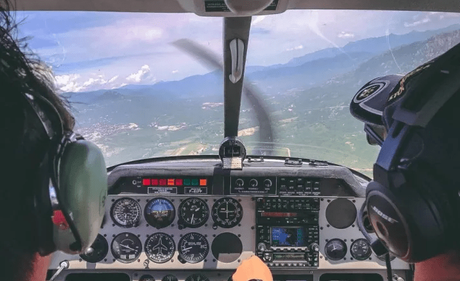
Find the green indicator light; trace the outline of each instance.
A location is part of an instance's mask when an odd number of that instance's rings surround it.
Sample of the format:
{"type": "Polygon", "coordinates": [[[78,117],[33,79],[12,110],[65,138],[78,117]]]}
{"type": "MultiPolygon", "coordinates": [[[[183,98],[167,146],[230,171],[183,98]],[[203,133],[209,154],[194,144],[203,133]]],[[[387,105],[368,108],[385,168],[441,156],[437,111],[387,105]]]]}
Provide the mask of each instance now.
{"type": "Polygon", "coordinates": [[[198,183],[198,179],[192,179],[192,184],[193,186],[197,186],[199,182],[198,183]]]}
{"type": "Polygon", "coordinates": [[[190,185],[191,184],[190,179],[185,179],[184,181],[184,185],[190,185]]]}

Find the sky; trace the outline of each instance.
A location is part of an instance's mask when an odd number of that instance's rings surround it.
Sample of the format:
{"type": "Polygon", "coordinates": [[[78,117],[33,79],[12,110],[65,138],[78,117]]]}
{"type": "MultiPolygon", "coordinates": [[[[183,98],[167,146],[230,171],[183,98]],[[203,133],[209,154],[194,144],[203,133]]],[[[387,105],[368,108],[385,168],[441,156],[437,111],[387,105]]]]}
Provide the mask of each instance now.
{"type": "MultiPolygon", "coordinates": [[[[158,14],[136,13],[94,12],[17,12],[16,18],[23,21],[19,27],[20,36],[30,37],[29,45],[54,71],[58,88],[65,92],[74,91],[89,91],[101,89],[111,89],[130,84],[152,84],[162,81],[179,80],[192,75],[204,74],[210,71],[170,44],[178,39],[189,38],[222,56],[222,18],[200,17],[193,14],[158,14]]],[[[351,11],[337,10],[305,11],[288,11],[283,14],[253,17],[250,36],[247,65],[258,65],[265,66],[287,62],[293,58],[322,49],[332,47],[340,48],[350,42],[371,37],[385,36],[392,33],[397,34],[441,28],[460,23],[460,14],[431,12],[351,11]]]]}

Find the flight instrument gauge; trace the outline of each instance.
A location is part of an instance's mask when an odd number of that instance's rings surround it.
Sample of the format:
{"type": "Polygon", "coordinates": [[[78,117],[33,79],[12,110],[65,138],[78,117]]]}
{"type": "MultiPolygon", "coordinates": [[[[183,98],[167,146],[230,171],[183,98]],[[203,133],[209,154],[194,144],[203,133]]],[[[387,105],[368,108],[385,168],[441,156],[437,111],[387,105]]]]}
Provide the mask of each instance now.
{"type": "Polygon", "coordinates": [[[155,233],[148,238],[145,243],[145,251],[148,258],[155,263],[160,263],[158,264],[164,263],[170,260],[173,256],[175,252],[175,245],[174,241],[170,235],[163,233],[155,233]]]}
{"type": "Polygon", "coordinates": [[[197,198],[188,198],[181,203],[179,207],[179,214],[180,220],[179,224],[185,227],[196,228],[201,226],[205,224],[209,217],[209,209],[205,201],[201,199],[197,198]]]}
{"type": "Polygon", "coordinates": [[[138,225],[142,214],[141,208],[139,204],[136,200],[129,198],[123,198],[116,200],[113,204],[111,208],[111,216],[112,220],[116,225],[127,228],[134,227],[138,225]]]}
{"type": "Polygon", "coordinates": [[[343,240],[339,239],[333,239],[328,241],[325,247],[325,253],[328,259],[336,261],[344,258],[347,252],[347,246],[343,240]]]}
{"type": "Polygon", "coordinates": [[[215,202],[212,208],[212,218],[217,226],[224,228],[231,228],[239,224],[242,219],[243,211],[242,207],[239,202],[235,199],[227,197],[229,198],[221,198],[215,202]]]}
{"type": "Polygon", "coordinates": [[[142,251],[142,246],[141,242],[137,236],[131,233],[122,233],[117,235],[112,242],[111,248],[114,258],[121,262],[125,263],[129,263],[135,261],[140,255],[142,251]]]}
{"type": "Polygon", "coordinates": [[[208,254],[209,250],[209,245],[207,239],[202,235],[198,233],[188,233],[181,238],[178,245],[179,253],[180,258],[186,262],[191,263],[196,263],[200,262],[204,260],[208,254]]]}
{"type": "Polygon", "coordinates": [[[350,250],[352,256],[357,260],[365,260],[369,258],[371,256],[372,252],[371,248],[367,240],[363,239],[356,239],[352,244],[350,250]]]}
{"type": "Polygon", "coordinates": [[[205,276],[201,274],[193,274],[189,276],[184,280],[187,281],[209,281],[209,279],[205,276]]]}
{"type": "Polygon", "coordinates": [[[148,223],[152,226],[158,229],[166,227],[170,225],[174,221],[175,215],[175,209],[172,203],[168,200],[164,198],[156,198],[148,202],[145,208],[145,218],[148,223]]]}

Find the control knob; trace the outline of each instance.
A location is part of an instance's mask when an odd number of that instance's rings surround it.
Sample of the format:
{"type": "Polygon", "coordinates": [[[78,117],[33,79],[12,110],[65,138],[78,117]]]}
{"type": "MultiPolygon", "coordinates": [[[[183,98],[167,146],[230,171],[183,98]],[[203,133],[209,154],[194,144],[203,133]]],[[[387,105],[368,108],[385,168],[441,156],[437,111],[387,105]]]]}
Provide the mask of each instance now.
{"type": "Polygon", "coordinates": [[[258,250],[262,252],[263,252],[267,251],[267,247],[265,243],[259,243],[257,247],[258,250]]]}
{"type": "Polygon", "coordinates": [[[266,262],[272,262],[273,260],[273,253],[265,253],[263,256],[263,261],[266,262]]]}
{"type": "Polygon", "coordinates": [[[250,186],[253,187],[257,187],[258,185],[258,181],[255,179],[251,179],[249,182],[250,186]]]}
{"type": "Polygon", "coordinates": [[[240,178],[238,178],[235,182],[236,185],[240,187],[244,186],[244,180],[240,178]]]}
{"type": "Polygon", "coordinates": [[[273,183],[272,182],[270,179],[265,179],[264,182],[265,187],[271,187],[273,183]]]}
{"type": "Polygon", "coordinates": [[[311,244],[310,245],[310,251],[315,252],[319,252],[319,245],[317,243],[313,243],[311,244]]]}

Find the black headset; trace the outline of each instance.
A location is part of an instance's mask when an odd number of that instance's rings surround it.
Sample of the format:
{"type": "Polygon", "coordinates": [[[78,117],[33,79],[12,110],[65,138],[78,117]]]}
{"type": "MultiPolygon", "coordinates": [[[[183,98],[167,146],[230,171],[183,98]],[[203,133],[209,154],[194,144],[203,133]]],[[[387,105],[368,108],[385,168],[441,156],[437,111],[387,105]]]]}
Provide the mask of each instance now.
{"type": "Polygon", "coordinates": [[[52,103],[40,95],[26,93],[23,95],[27,106],[34,117],[42,126],[43,131],[47,137],[46,142],[47,149],[42,158],[35,178],[34,209],[34,214],[36,218],[37,239],[36,246],[40,255],[45,256],[57,250],[70,254],[80,253],[89,248],[96,238],[100,228],[105,212],[105,201],[107,194],[107,174],[103,155],[97,146],[71,131],[65,130],[59,113],[52,103]]]}
{"type": "Polygon", "coordinates": [[[383,114],[383,122],[388,131],[373,169],[374,179],[366,188],[366,201],[358,217],[358,225],[367,238],[371,239],[363,226],[362,217],[366,210],[369,220],[379,240],[370,241],[377,255],[385,254],[385,248],[393,255],[407,262],[417,262],[433,257],[446,249],[446,242],[460,220],[458,209],[452,202],[458,200],[459,192],[449,193],[439,186],[442,180],[433,173],[429,163],[417,160],[424,148],[424,141],[419,135],[420,131],[425,129],[432,119],[440,110],[460,89],[460,45],[457,45],[441,56],[419,67],[401,79],[399,86],[392,90],[383,114]]]}

